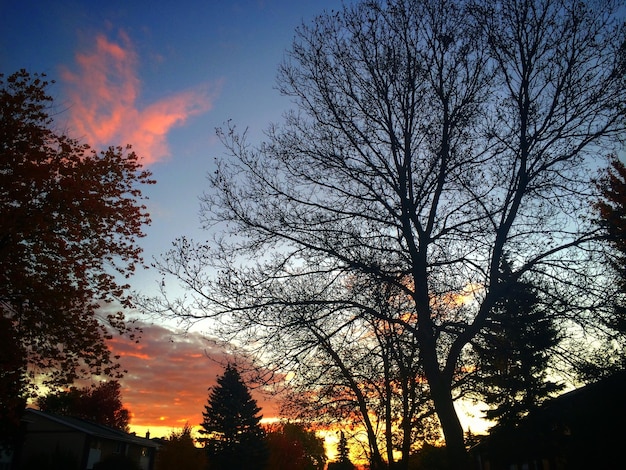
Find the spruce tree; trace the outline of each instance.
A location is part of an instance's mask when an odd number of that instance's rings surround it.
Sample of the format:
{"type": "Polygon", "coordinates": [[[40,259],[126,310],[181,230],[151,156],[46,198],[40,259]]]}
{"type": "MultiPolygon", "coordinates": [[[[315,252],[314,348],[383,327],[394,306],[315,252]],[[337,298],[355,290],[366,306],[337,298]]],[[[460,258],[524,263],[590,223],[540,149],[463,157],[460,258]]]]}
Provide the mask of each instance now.
{"type": "Polygon", "coordinates": [[[340,433],[340,438],[337,447],[337,460],[328,464],[328,470],[351,470],[356,469],[354,465],[350,460],[349,455],[350,451],[347,442],[347,440],[342,430],[340,433]]]}
{"type": "Polygon", "coordinates": [[[342,430],[340,433],[340,439],[338,445],[338,452],[339,460],[342,464],[349,461],[349,449],[347,444],[347,440],[342,430]]]}
{"type": "Polygon", "coordinates": [[[262,417],[259,413],[261,409],[251,395],[249,389],[243,381],[239,372],[235,366],[228,364],[223,375],[218,377],[216,386],[209,389],[208,403],[205,407],[200,433],[206,436],[202,440],[205,444],[208,459],[212,470],[233,469],[250,470],[263,469],[267,456],[267,450],[264,432],[259,423],[262,417]]]}
{"type": "Polygon", "coordinates": [[[490,408],[485,412],[485,417],[495,421],[500,425],[509,425],[514,424],[548,397],[563,388],[548,378],[549,351],[560,342],[558,330],[550,313],[541,303],[537,289],[532,283],[513,278],[512,270],[508,261],[504,261],[502,267],[502,281],[506,286],[494,308],[489,327],[485,329],[479,345],[475,345],[479,355],[479,373],[481,377],[483,399],[490,408]]]}

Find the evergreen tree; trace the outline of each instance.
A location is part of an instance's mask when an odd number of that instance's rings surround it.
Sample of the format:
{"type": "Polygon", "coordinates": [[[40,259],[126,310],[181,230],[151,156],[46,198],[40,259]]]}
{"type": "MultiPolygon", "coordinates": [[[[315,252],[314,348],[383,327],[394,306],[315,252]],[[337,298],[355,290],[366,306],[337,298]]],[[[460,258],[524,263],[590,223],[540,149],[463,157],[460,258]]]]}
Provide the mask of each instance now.
{"type": "Polygon", "coordinates": [[[216,386],[210,389],[208,403],[205,407],[200,433],[206,436],[202,440],[205,444],[208,459],[212,470],[233,469],[250,470],[263,469],[267,458],[267,449],[265,441],[265,434],[259,423],[262,417],[259,413],[261,409],[252,397],[248,388],[242,379],[238,370],[230,363],[226,368],[223,375],[218,377],[216,386]]]}
{"type": "Polygon", "coordinates": [[[509,263],[505,260],[502,267],[503,292],[495,306],[489,325],[476,348],[480,359],[479,372],[481,376],[481,391],[483,400],[491,407],[485,413],[486,418],[497,421],[499,425],[514,424],[528,412],[554,393],[560,390],[561,386],[548,379],[549,351],[560,342],[558,331],[548,311],[541,305],[537,289],[531,283],[512,278],[512,271],[509,263]]]}
{"type": "Polygon", "coordinates": [[[340,437],[337,448],[337,460],[329,464],[328,469],[331,470],[352,470],[355,468],[354,464],[350,461],[349,456],[349,449],[345,435],[342,430],[340,433],[340,437]]]}
{"type": "Polygon", "coordinates": [[[340,439],[338,445],[338,453],[339,461],[342,463],[349,461],[349,449],[347,444],[347,440],[342,430],[340,433],[340,439]]]}

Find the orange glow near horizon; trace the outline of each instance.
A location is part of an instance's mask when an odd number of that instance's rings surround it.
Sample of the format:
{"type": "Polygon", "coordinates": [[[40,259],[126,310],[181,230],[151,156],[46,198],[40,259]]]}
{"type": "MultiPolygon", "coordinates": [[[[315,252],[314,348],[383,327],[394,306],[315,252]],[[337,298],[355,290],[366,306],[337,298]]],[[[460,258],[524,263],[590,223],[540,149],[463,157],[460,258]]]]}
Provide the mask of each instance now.
{"type": "Polygon", "coordinates": [[[212,86],[204,84],[193,89],[180,92],[144,106],[139,105],[141,82],[137,74],[138,58],[130,39],[124,32],[120,31],[115,42],[101,34],[97,36],[92,50],[76,54],[76,72],[64,67],[61,75],[69,97],[68,120],[71,135],[75,135],[96,149],[104,149],[112,145],[124,147],[129,144],[146,165],[169,157],[170,151],[167,142],[167,135],[174,127],[182,125],[191,117],[204,113],[211,109],[216,95],[219,91],[219,83],[212,86]]]}
{"type": "MultiPolygon", "coordinates": [[[[174,432],[180,432],[187,423],[192,429],[192,435],[197,437],[204,409],[208,399],[208,388],[216,384],[216,378],[223,373],[223,364],[232,358],[227,352],[217,347],[198,332],[179,334],[161,325],[140,325],[143,332],[139,343],[117,336],[108,342],[113,354],[120,355],[120,364],[129,371],[121,381],[124,406],[131,412],[130,431],[144,437],[148,431],[151,437],[167,438],[174,432]]],[[[278,399],[251,390],[252,394],[261,408],[262,424],[270,424],[280,417],[278,399]]],[[[485,422],[474,415],[476,411],[470,403],[456,403],[456,407],[463,422],[464,429],[471,429],[474,433],[484,431],[485,422]]],[[[324,439],[326,452],[331,461],[336,455],[339,427],[318,428],[319,435],[324,439]]],[[[360,465],[364,464],[359,453],[359,444],[352,441],[350,445],[352,462],[360,465]]]]}
{"type": "MultiPolygon", "coordinates": [[[[142,436],[149,429],[153,437],[166,437],[173,431],[180,431],[187,423],[195,429],[202,421],[202,413],[208,399],[208,389],[216,384],[216,378],[223,373],[223,366],[230,357],[226,352],[214,346],[199,333],[179,334],[165,327],[156,325],[144,325],[140,343],[117,336],[108,342],[113,354],[120,356],[120,365],[129,372],[120,380],[124,405],[131,414],[131,430],[142,436]]],[[[252,390],[253,395],[261,408],[264,418],[269,419],[277,417],[279,407],[275,400],[252,390]]]]}

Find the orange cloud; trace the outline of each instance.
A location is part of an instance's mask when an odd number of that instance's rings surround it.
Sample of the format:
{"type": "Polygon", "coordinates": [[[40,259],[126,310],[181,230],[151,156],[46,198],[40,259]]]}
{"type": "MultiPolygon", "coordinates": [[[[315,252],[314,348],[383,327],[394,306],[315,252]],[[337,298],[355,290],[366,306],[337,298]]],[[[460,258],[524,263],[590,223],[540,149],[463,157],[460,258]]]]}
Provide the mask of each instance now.
{"type": "MultiPolygon", "coordinates": [[[[131,413],[131,428],[144,431],[150,429],[154,431],[158,429],[180,429],[188,422],[192,427],[201,424],[203,411],[208,399],[208,388],[216,384],[216,378],[223,373],[223,366],[232,356],[197,333],[182,335],[162,326],[154,325],[142,325],[142,335],[139,343],[124,338],[116,337],[108,342],[112,353],[121,356],[119,360],[123,368],[128,372],[122,380],[122,400],[131,413]]],[[[253,395],[262,409],[262,413],[265,418],[278,416],[278,404],[267,396],[252,390],[253,395]]]]}
{"type": "Polygon", "coordinates": [[[211,87],[207,84],[166,97],[154,103],[143,106],[139,105],[141,83],[137,75],[138,58],[130,39],[124,32],[120,32],[116,41],[112,41],[103,35],[96,36],[93,50],[76,54],[76,72],[63,67],[61,76],[66,86],[69,99],[69,126],[72,134],[94,147],[102,149],[111,146],[131,144],[136,152],[146,164],[160,160],[170,155],[166,134],[174,127],[182,125],[190,118],[210,110],[219,86],[211,87]]]}

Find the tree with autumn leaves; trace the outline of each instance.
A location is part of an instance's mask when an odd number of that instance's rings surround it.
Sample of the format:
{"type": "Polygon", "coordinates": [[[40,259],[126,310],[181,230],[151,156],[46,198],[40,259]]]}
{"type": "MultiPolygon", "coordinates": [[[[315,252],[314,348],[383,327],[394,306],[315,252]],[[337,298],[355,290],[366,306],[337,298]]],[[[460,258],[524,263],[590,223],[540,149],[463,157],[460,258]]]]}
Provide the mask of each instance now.
{"type": "MultiPolygon", "coordinates": [[[[599,223],[604,230],[604,238],[609,244],[613,250],[609,262],[618,275],[618,283],[622,292],[626,294],[626,165],[617,159],[613,159],[603,178],[599,182],[601,193],[601,198],[596,207],[600,217],[599,223]]],[[[626,319],[622,319],[623,324],[617,325],[621,330],[626,331],[626,319]]],[[[626,305],[621,307],[626,309],[626,305]]]]}
{"type": "Polygon", "coordinates": [[[578,366],[583,377],[589,380],[594,380],[626,368],[626,313],[626,165],[617,158],[612,158],[609,166],[601,171],[601,177],[596,181],[600,197],[595,205],[596,222],[600,229],[600,238],[604,243],[605,264],[602,271],[601,276],[610,287],[604,300],[610,314],[602,317],[602,323],[612,334],[595,349],[587,361],[582,361],[578,366]]]}
{"type": "Polygon", "coordinates": [[[107,346],[106,339],[115,333],[133,335],[133,329],[125,320],[122,309],[133,304],[125,280],[142,264],[141,249],[137,243],[150,219],[142,200],[141,186],[153,183],[150,172],[143,169],[138,156],[127,147],[112,147],[100,152],[60,131],[53,118],[56,112],[46,76],[21,70],[7,77],[0,75],[0,317],[3,339],[0,349],[0,402],[3,430],[10,428],[24,405],[28,386],[36,381],[52,386],[70,384],[76,379],[94,374],[115,377],[120,373],[119,366],[107,346]]]}
{"type": "Polygon", "coordinates": [[[302,423],[286,422],[273,425],[268,428],[266,438],[269,454],[266,469],[277,470],[324,470],[327,458],[324,446],[324,440],[317,435],[314,431],[309,429],[302,423]]]}
{"type": "Polygon", "coordinates": [[[206,470],[208,465],[206,455],[203,449],[199,448],[195,445],[195,441],[192,435],[192,429],[188,422],[181,431],[173,431],[168,438],[162,441],[156,458],[155,465],[156,470],[170,470],[174,468],[183,468],[186,470],[206,470]]]}

